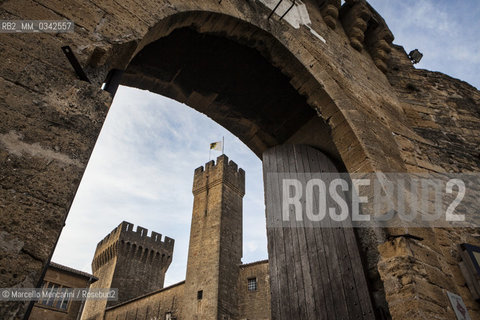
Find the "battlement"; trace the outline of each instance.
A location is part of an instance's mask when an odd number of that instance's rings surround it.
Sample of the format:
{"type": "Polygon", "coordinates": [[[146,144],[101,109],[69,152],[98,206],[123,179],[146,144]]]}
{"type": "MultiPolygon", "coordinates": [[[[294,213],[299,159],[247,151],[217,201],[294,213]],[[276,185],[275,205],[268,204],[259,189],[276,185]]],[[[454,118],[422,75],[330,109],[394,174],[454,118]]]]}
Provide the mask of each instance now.
{"type": "Polygon", "coordinates": [[[148,229],[144,228],[140,226],[137,226],[134,232],[134,225],[130,223],[126,222],[122,222],[121,227],[120,240],[129,241],[133,243],[137,242],[144,245],[146,247],[153,249],[157,248],[169,251],[173,251],[174,243],[174,239],[169,237],[165,236],[162,242],[162,234],[152,231],[149,237],[148,233],[148,229]]]}
{"type": "Polygon", "coordinates": [[[175,240],[166,236],[162,242],[162,234],[153,231],[148,236],[148,229],[138,226],[134,229],[134,224],[124,221],[98,243],[92,263],[92,268],[94,271],[115,257],[120,253],[124,255],[136,255],[138,252],[140,257],[144,257],[148,255],[152,257],[151,261],[154,261],[153,257],[160,257],[159,262],[168,267],[172,259],[175,240]]]}
{"type": "Polygon", "coordinates": [[[230,161],[226,155],[222,155],[217,158],[216,162],[212,160],[206,163],[205,166],[198,167],[194,172],[194,178],[192,192],[195,194],[199,193],[206,189],[206,187],[222,183],[229,185],[236,190],[243,196],[245,192],[245,171],[239,167],[234,161],[230,161]]]}
{"type": "Polygon", "coordinates": [[[174,239],[166,236],[162,242],[162,234],[152,231],[150,236],[148,236],[148,229],[144,228],[140,226],[137,226],[134,232],[134,224],[124,221],[112,231],[103,239],[97,244],[97,250],[105,245],[109,245],[116,241],[121,240],[133,242],[141,242],[145,244],[145,245],[149,244],[153,248],[151,249],[160,247],[167,250],[173,250],[174,244],[174,239]]]}

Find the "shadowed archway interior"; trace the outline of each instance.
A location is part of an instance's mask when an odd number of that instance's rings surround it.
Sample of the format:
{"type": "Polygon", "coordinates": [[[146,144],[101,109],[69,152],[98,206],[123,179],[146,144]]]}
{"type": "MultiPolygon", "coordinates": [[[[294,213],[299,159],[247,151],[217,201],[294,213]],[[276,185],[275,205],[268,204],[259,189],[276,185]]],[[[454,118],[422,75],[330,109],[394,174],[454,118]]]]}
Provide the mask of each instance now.
{"type": "Polygon", "coordinates": [[[267,60],[264,56],[254,49],[219,35],[200,33],[191,28],[180,28],[166,36],[144,47],[132,60],[122,78],[122,84],[148,90],[180,101],[205,114],[232,132],[259,156],[270,147],[287,142],[307,142],[335,156],[338,154],[330,136],[328,126],[318,116],[313,108],[307,104],[307,99],[298,93],[289,82],[289,78],[267,60]],[[302,127],[313,127],[323,137],[306,137],[302,132],[302,127]]]}

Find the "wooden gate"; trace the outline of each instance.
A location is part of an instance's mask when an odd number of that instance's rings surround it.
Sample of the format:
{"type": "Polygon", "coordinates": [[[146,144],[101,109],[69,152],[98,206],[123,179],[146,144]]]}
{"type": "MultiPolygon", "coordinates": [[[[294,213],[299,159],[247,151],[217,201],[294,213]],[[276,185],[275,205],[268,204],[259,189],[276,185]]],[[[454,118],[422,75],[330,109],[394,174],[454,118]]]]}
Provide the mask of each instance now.
{"type": "MultiPolygon", "coordinates": [[[[301,181],[309,178],[320,177],[326,181],[331,180],[332,173],[339,174],[334,165],[323,153],[310,147],[301,145],[285,145],[275,147],[264,152],[263,156],[268,246],[270,273],[272,320],[303,319],[319,320],[348,319],[375,319],[374,313],[354,231],[347,222],[337,225],[329,225],[328,219],[316,224],[305,221],[300,225],[282,221],[284,179],[299,177],[301,181]]],[[[318,210],[319,202],[313,201],[313,210],[318,210]]],[[[327,208],[336,204],[331,200],[327,200],[327,208]]],[[[346,195],[341,193],[343,199],[347,199],[346,195]]],[[[305,199],[300,202],[305,206],[305,199]]]]}

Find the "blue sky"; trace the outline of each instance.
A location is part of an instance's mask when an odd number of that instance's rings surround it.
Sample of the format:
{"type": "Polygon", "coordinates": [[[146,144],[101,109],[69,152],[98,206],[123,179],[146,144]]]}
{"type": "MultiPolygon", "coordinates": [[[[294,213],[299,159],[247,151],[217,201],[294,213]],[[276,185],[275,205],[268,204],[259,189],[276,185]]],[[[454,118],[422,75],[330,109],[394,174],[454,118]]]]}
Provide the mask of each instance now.
{"type": "MultiPolygon", "coordinates": [[[[193,199],[191,191],[194,169],[209,161],[209,143],[225,138],[225,153],[246,171],[246,194],[244,200],[244,263],[267,258],[261,161],[233,135],[207,117],[182,104],[149,92],[125,87],[121,87],[117,93],[76,196],[52,260],[91,273],[90,265],[97,243],[123,220],[139,225],[175,239],[174,258],[166,277],[166,286],[183,280],[185,276],[191,214],[193,199]]],[[[395,36],[394,43],[403,45],[407,51],[417,48],[425,55],[417,67],[442,72],[470,83],[480,89],[480,44],[477,33],[480,28],[480,2],[475,1],[389,0],[371,0],[371,4],[385,19],[395,36]]],[[[212,158],[218,156],[219,152],[212,151],[212,158]]]]}
{"type": "Polygon", "coordinates": [[[404,46],[406,52],[418,48],[424,55],[422,61],[415,67],[445,73],[451,76],[465,81],[480,89],[480,37],[478,33],[480,29],[480,1],[467,0],[372,0],[368,1],[383,17],[395,36],[394,43],[404,46]]]}

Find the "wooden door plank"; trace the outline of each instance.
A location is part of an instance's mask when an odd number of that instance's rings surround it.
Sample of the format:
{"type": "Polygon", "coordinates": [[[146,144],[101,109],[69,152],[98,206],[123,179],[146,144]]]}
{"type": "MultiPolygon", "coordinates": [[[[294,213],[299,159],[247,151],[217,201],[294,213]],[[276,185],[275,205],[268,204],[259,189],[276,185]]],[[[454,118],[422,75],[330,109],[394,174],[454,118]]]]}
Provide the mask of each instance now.
{"type": "MultiPolygon", "coordinates": [[[[318,271],[318,266],[312,269],[310,265],[310,260],[314,260],[318,264],[318,255],[315,249],[315,246],[308,247],[308,232],[311,237],[312,233],[308,231],[313,227],[311,223],[308,219],[304,219],[304,228],[296,228],[298,239],[301,261],[301,265],[305,295],[305,306],[307,319],[326,319],[326,313],[324,309],[323,289],[321,287],[317,293],[314,289],[314,283],[312,282],[318,283],[317,279],[319,276],[318,271]],[[320,310],[317,310],[317,301],[319,301],[318,305],[320,310]],[[312,247],[314,250],[310,251],[312,247]]],[[[305,173],[307,172],[304,163],[305,153],[304,148],[299,148],[298,151],[295,147],[295,153],[299,153],[299,157],[294,157],[294,165],[297,173],[305,173]]],[[[302,207],[306,205],[305,200],[302,200],[302,207]]],[[[304,176],[304,178],[308,178],[306,174],[304,176]]]]}
{"type": "MultiPolygon", "coordinates": [[[[303,228],[299,227],[294,215],[291,215],[290,227],[291,245],[292,250],[291,255],[293,259],[292,269],[295,287],[298,299],[298,315],[300,319],[307,319],[307,307],[305,293],[305,287],[302,266],[302,255],[307,259],[305,252],[300,247],[300,235],[299,231],[303,230],[303,228]]],[[[284,150],[284,156],[283,158],[287,160],[284,164],[284,169],[286,174],[286,178],[296,178],[295,153],[294,148],[288,148],[284,150]]]]}
{"type": "MultiPolygon", "coordinates": [[[[276,261],[276,274],[271,274],[270,281],[277,282],[279,283],[274,286],[279,290],[274,294],[272,293],[272,299],[278,300],[275,302],[278,306],[277,312],[278,310],[279,319],[288,319],[292,313],[290,303],[284,303],[284,298],[294,294],[294,291],[290,292],[285,249],[285,240],[283,231],[283,227],[280,222],[274,221],[280,218],[277,213],[281,211],[280,186],[278,176],[272,175],[267,181],[271,191],[269,197],[272,201],[267,209],[267,215],[271,215],[270,220],[273,220],[269,223],[275,224],[270,228],[270,232],[274,234],[277,241],[275,241],[275,250],[272,255],[276,261]]],[[[275,149],[273,149],[270,154],[264,155],[264,165],[269,164],[269,170],[265,170],[267,175],[272,172],[274,173],[279,171],[278,157],[275,156],[275,149]]],[[[283,170],[283,165],[280,169],[283,170]]]]}
{"type": "MultiPolygon", "coordinates": [[[[323,153],[306,146],[278,146],[266,151],[263,156],[267,226],[268,245],[270,264],[270,278],[272,298],[272,319],[279,319],[374,319],[373,309],[354,232],[349,221],[338,223],[325,219],[316,225],[305,219],[303,225],[297,225],[292,211],[289,223],[282,222],[282,179],[299,177],[304,183],[306,179],[319,176],[326,182],[333,177],[327,174],[337,172],[334,165],[323,153]]],[[[314,198],[313,206],[316,211],[319,207],[319,200],[314,198]]],[[[339,206],[328,197],[328,207],[339,206]]],[[[304,197],[301,204],[305,206],[304,197]]]]}
{"type": "MultiPolygon", "coordinates": [[[[369,319],[374,316],[374,314],[365,274],[361,260],[355,235],[350,218],[341,224],[343,236],[346,246],[341,248],[342,252],[341,254],[345,256],[344,265],[348,267],[344,271],[348,276],[342,277],[347,280],[346,288],[348,295],[347,299],[349,306],[349,310],[354,316],[369,319]]],[[[327,170],[335,173],[336,169],[332,162],[325,161],[327,170]]],[[[339,173],[336,177],[340,178],[339,173]]]]}
{"type": "MultiPolygon", "coordinates": [[[[335,239],[335,228],[333,230],[331,220],[326,218],[322,220],[320,228],[314,228],[317,234],[321,234],[321,237],[324,243],[317,243],[317,246],[323,246],[325,255],[328,266],[329,280],[334,294],[333,298],[334,312],[335,319],[349,319],[346,295],[344,289],[344,282],[339,273],[340,267],[337,245],[339,245],[335,239]]],[[[328,166],[322,154],[313,149],[307,150],[311,160],[311,172],[316,176],[320,176],[323,181],[328,181],[328,175],[323,174],[326,170],[327,174],[331,170],[328,166]]],[[[318,210],[317,206],[314,210],[318,210]]]]}
{"type": "MultiPolygon", "coordinates": [[[[305,230],[309,260],[309,265],[312,281],[312,291],[313,289],[316,304],[314,309],[318,319],[328,319],[328,315],[334,315],[330,319],[335,319],[334,304],[333,301],[333,292],[329,278],[329,273],[324,249],[322,245],[317,245],[317,242],[321,244],[323,240],[320,233],[320,238],[317,240],[315,232],[319,225],[315,226],[310,221],[305,230]]],[[[310,161],[307,148],[303,148],[302,156],[300,157],[299,162],[302,162],[303,169],[306,173],[306,179],[310,179],[314,176],[312,174],[310,161]]],[[[314,208],[318,208],[318,201],[315,197],[314,202],[314,208]]]]}

